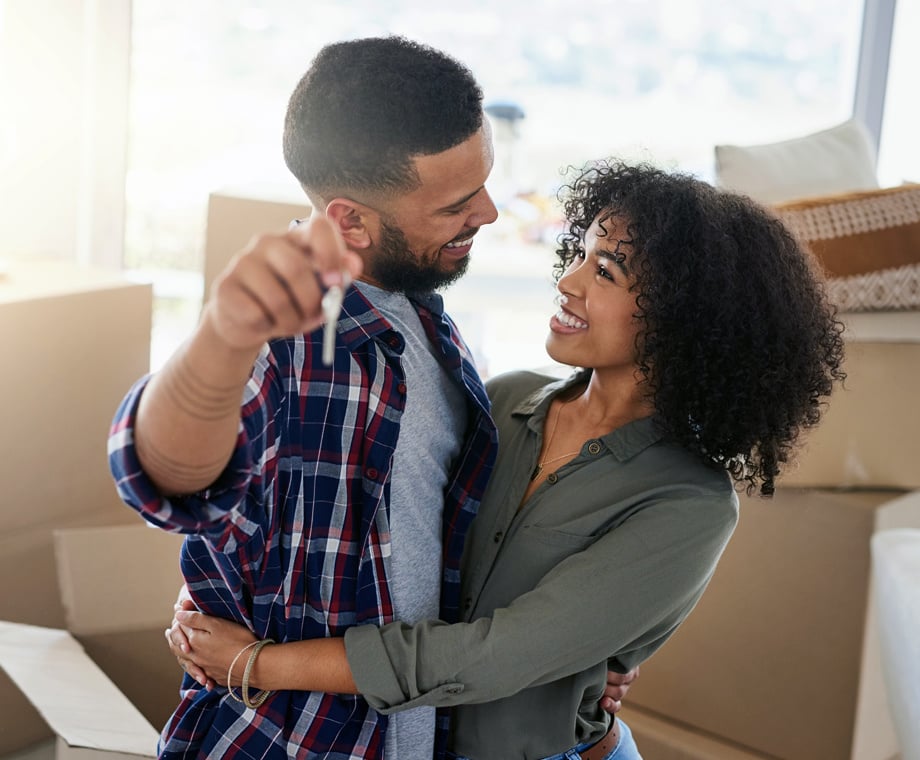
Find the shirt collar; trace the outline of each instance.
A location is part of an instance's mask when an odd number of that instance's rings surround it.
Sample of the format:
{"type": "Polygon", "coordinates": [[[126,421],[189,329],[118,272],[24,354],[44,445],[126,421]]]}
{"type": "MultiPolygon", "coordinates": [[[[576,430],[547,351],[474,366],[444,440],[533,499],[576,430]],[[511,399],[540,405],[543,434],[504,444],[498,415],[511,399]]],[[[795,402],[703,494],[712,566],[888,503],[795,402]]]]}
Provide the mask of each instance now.
{"type": "MultiPolygon", "coordinates": [[[[663,439],[663,433],[654,416],[635,420],[599,438],[619,461],[626,461],[663,439]]],[[[552,399],[574,385],[586,382],[590,376],[590,370],[578,370],[567,378],[546,384],[522,400],[512,411],[513,415],[530,417],[528,424],[531,430],[539,433],[544,423],[552,399]]]]}

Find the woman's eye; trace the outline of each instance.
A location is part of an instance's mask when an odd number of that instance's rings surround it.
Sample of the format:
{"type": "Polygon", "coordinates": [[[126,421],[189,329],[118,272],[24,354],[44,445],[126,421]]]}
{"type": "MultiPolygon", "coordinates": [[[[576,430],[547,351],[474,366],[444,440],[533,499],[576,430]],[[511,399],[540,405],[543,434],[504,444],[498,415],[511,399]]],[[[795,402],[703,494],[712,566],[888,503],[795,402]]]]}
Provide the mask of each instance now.
{"type": "Polygon", "coordinates": [[[597,266],[597,274],[601,277],[614,282],[614,278],[610,271],[603,266],[597,266]]]}

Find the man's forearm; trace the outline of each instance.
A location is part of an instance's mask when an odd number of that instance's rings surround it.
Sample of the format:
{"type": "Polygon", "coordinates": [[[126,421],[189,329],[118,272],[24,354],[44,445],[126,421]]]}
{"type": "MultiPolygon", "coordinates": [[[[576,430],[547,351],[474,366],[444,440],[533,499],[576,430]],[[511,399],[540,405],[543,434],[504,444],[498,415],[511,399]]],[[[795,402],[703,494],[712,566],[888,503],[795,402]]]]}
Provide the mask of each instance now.
{"type": "Polygon", "coordinates": [[[146,474],[164,494],[192,493],[211,485],[224,469],[234,449],[238,432],[242,396],[258,350],[233,350],[219,340],[205,317],[191,338],[150,381],[141,398],[134,432],[136,451],[146,474]]]}

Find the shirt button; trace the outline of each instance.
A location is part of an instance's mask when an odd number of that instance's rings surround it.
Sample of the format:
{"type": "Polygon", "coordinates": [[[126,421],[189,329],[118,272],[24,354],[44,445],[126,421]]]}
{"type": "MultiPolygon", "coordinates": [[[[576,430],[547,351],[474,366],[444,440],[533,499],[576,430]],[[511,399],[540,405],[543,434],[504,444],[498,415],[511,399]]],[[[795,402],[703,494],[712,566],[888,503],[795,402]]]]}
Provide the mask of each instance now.
{"type": "Polygon", "coordinates": [[[367,478],[371,480],[377,480],[379,473],[375,468],[369,468],[366,472],[367,478]]]}
{"type": "Polygon", "coordinates": [[[392,336],[387,341],[390,347],[397,350],[400,346],[400,340],[397,336],[392,336]]]}
{"type": "Polygon", "coordinates": [[[503,531],[499,531],[495,533],[494,538],[494,542],[498,544],[501,540],[503,536],[503,531]]]}
{"type": "Polygon", "coordinates": [[[459,694],[463,692],[464,688],[458,685],[459,686],[450,686],[445,689],[446,692],[450,694],[459,694]]]}
{"type": "Polygon", "coordinates": [[[407,387],[405,383],[400,383],[397,385],[397,389],[400,394],[406,394],[407,390],[407,387]]]}
{"type": "Polygon", "coordinates": [[[596,441],[592,441],[588,446],[588,450],[590,454],[595,455],[599,454],[601,451],[601,446],[600,442],[596,441]]]}
{"type": "Polygon", "coordinates": [[[559,479],[557,474],[554,472],[548,475],[546,481],[550,484],[552,485],[558,482],[559,479]]]}

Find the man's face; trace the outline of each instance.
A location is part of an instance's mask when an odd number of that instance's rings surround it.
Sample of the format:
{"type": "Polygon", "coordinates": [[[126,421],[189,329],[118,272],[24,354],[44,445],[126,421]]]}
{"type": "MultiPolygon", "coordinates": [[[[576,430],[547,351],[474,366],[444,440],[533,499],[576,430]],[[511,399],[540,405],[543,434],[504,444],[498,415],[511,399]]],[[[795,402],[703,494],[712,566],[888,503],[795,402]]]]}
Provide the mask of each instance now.
{"type": "Polygon", "coordinates": [[[484,185],[493,165],[493,151],[488,123],[484,118],[483,127],[466,141],[441,153],[419,157],[413,160],[421,182],[418,188],[391,201],[382,209],[379,238],[365,256],[365,280],[389,290],[408,292],[426,292],[445,286],[460,277],[467,268],[474,236],[481,226],[495,221],[498,212],[484,185]]]}

